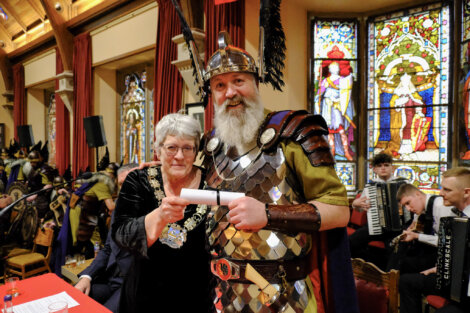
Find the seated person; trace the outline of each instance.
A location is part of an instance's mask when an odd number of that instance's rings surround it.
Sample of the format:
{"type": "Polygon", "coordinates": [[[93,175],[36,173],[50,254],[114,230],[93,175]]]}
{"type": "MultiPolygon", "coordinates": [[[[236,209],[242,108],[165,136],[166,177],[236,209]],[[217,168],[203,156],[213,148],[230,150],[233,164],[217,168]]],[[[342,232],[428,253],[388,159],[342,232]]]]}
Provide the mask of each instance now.
{"type": "MultiPolygon", "coordinates": [[[[425,295],[435,294],[439,295],[439,291],[436,288],[436,266],[420,273],[409,273],[400,276],[399,284],[400,302],[400,313],[422,313],[422,296],[425,295]]],[[[470,216],[470,169],[462,167],[457,167],[444,172],[442,181],[440,194],[443,198],[443,204],[447,206],[454,206],[457,210],[458,215],[463,214],[463,216],[470,216]]],[[[468,312],[468,308],[470,304],[468,299],[462,303],[451,302],[442,308],[435,311],[437,313],[459,313],[468,312]]]]}
{"type": "MultiPolygon", "coordinates": [[[[357,230],[349,237],[350,241],[351,255],[354,257],[361,257],[367,259],[367,255],[363,255],[370,241],[384,241],[386,249],[389,247],[389,242],[401,232],[387,232],[380,235],[369,235],[369,228],[367,224],[357,230]]],[[[372,180],[374,182],[380,183],[404,180],[404,178],[392,176],[394,168],[392,165],[392,158],[389,154],[381,153],[376,155],[375,155],[372,161],[373,172],[377,175],[377,178],[372,180]]],[[[353,209],[361,211],[367,211],[370,207],[370,200],[363,192],[360,197],[357,197],[352,204],[353,209]]]]}
{"type": "MultiPolygon", "coordinates": [[[[102,304],[113,312],[117,312],[118,310],[121,288],[125,276],[131,264],[131,256],[129,252],[120,248],[111,238],[111,234],[109,231],[104,247],[100,251],[92,263],[83,271],[79,275],[80,278],[75,287],[98,302],[102,304]]],[[[139,164],[129,164],[121,167],[118,171],[118,182],[119,186],[123,183],[128,173],[139,164]]]]}
{"type": "Polygon", "coordinates": [[[443,198],[435,195],[425,194],[412,184],[401,185],[397,193],[397,199],[402,207],[415,215],[412,224],[399,236],[394,239],[397,250],[390,259],[387,270],[394,269],[399,269],[401,274],[414,272],[416,273],[434,266],[437,256],[437,250],[439,223],[441,217],[446,216],[453,216],[451,208],[443,204],[443,198]]]}
{"type": "MultiPolygon", "coordinates": [[[[8,229],[10,224],[10,212],[6,212],[3,216],[0,217],[0,243],[3,243],[5,233],[8,229]]],[[[2,209],[6,207],[13,202],[13,200],[11,196],[4,194],[3,195],[0,191],[0,209],[2,209]]]]}
{"type": "MultiPolygon", "coordinates": [[[[106,224],[106,219],[113,212],[115,205],[112,196],[115,191],[116,185],[116,172],[119,167],[116,163],[109,163],[104,170],[93,174],[91,178],[82,180],[82,185],[75,192],[79,196],[80,200],[76,202],[75,206],[79,206],[81,210],[74,210],[75,214],[79,212],[79,216],[78,229],[72,229],[72,237],[75,233],[74,244],[75,253],[81,253],[85,254],[86,258],[92,258],[94,254],[93,243],[97,241],[102,243],[107,239],[108,227],[106,224]]],[[[73,217],[75,222],[76,216],[73,217]]]]}

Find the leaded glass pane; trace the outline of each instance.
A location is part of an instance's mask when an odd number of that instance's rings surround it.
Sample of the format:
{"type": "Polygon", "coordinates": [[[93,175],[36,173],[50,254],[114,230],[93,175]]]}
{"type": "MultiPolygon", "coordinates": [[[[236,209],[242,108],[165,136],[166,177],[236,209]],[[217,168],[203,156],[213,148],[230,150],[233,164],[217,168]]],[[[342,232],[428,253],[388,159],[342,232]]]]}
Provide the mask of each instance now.
{"type": "Polygon", "coordinates": [[[351,162],[338,162],[335,164],[335,168],[338,176],[341,181],[346,188],[348,194],[353,194],[356,189],[356,164],[351,162]]]}
{"type": "Polygon", "coordinates": [[[319,20],[315,22],[314,31],[314,59],[323,58],[331,58],[327,55],[335,45],[344,53],[344,59],[357,59],[357,29],[356,22],[348,21],[325,21],[319,20]]]}
{"type": "Polygon", "coordinates": [[[461,45],[461,60],[460,64],[461,68],[461,75],[459,85],[459,104],[458,108],[459,116],[459,137],[458,150],[460,162],[461,165],[470,165],[470,88],[470,21],[470,1],[466,0],[463,4],[462,23],[462,36],[463,41],[461,45]]]}
{"type": "MultiPolygon", "coordinates": [[[[448,120],[450,61],[449,40],[450,36],[449,17],[449,9],[438,4],[431,5],[376,18],[369,26],[368,126],[368,160],[378,153],[383,152],[390,154],[402,168],[412,168],[417,177],[429,175],[438,186],[425,187],[427,180],[418,178],[414,180],[424,189],[437,190],[440,180],[439,172],[433,173],[446,165],[448,153],[448,120]],[[426,167],[425,175],[419,172],[426,167]]],[[[373,175],[370,168],[369,177],[373,175]]]]}
{"type": "Polygon", "coordinates": [[[121,98],[121,137],[121,154],[124,164],[129,163],[140,163],[145,161],[145,153],[146,149],[145,138],[146,131],[145,108],[145,95],[140,76],[136,74],[129,74],[125,79],[126,89],[121,98]]]}
{"type": "Polygon", "coordinates": [[[47,123],[47,135],[48,147],[49,155],[48,164],[54,167],[56,163],[55,164],[56,156],[56,108],[55,95],[56,94],[52,93],[49,98],[48,110],[47,123]]]}
{"type": "Polygon", "coordinates": [[[356,174],[356,145],[355,140],[357,135],[356,126],[356,109],[355,105],[357,96],[357,72],[358,68],[357,61],[357,21],[317,20],[312,23],[313,45],[312,70],[311,81],[313,85],[311,99],[311,109],[313,113],[322,115],[325,119],[329,129],[328,141],[337,162],[336,168],[338,175],[350,192],[355,191],[356,174]]]}
{"type": "Polygon", "coordinates": [[[470,1],[465,0],[463,4],[463,15],[462,19],[463,23],[462,32],[462,40],[465,41],[469,39],[470,39],[470,1]]]}

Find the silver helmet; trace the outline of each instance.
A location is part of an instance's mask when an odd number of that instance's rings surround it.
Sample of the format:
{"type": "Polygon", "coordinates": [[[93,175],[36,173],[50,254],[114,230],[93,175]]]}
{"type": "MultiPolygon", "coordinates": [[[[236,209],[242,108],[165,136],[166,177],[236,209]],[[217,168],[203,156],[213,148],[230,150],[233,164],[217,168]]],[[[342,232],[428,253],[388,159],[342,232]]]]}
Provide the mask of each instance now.
{"type": "Polygon", "coordinates": [[[204,74],[204,80],[208,81],[213,77],[220,74],[231,72],[246,72],[254,74],[256,77],[258,74],[258,70],[254,58],[244,50],[237,47],[233,46],[229,35],[227,32],[220,32],[218,36],[218,44],[219,48],[212,55],[208,61],[204,74]]]}

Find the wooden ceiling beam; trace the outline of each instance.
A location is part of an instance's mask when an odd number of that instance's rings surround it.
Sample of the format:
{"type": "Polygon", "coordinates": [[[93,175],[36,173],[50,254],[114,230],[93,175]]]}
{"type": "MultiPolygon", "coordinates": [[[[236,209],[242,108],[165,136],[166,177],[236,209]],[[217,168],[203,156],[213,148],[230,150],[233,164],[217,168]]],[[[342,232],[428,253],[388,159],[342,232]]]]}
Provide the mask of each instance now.
{"type": "Polygon", "coordinates": [[[18,23],[25,33],[27,32],[27,27],[23,22],[18,14],[17,15],[15,11],[13,8],[8,2],[9,1],[1,0],[0,1],[0,3],[3,8],[6,12],[6,13],[18,23]]]}
{"type": "Polygon", "coordinates": [[[4,26],[2,22],[0,22],[0,30],[4,32],[10,39],[11,41],[12,36],[8,31],[6,27],[4,26]]]}
{"type": "Polygon", "coordinates": [[[5,28],[0,26],[0,34],[2,34],[5,36],[1,36],[0,39],[0,40],[4,41],[4,43],[3,48],[1,44],[0,47],[6,50],[5,47],[9,46],[12,51],[15,47],[15,46],[10,36],[5,28]]]}
{"type": "Polygon", "coordinates": [[[0,70],[4,81],[5,89],[8,91],[13,91],[13,81],[12,66],[7,55],[7,54],[3,48],[0,48],[0,70]]]}
{"type": "Polygon", "coordinates": [[[51,2],[51,0],[40,0],[41,3],[45,12],[48,17],[53,30],[54,34],[61,57],[64,68],[64,70],[73,71],[73,36],[66,26],[65,19],[55,10],[54,6],[51,2]]]}
{"type": "Polygon", "coordinates": [[[39,17],[44,24],[45,18],[45,11],[43,11],[42,7],[37,4],[34,0],[26,0],[39,17]]]}

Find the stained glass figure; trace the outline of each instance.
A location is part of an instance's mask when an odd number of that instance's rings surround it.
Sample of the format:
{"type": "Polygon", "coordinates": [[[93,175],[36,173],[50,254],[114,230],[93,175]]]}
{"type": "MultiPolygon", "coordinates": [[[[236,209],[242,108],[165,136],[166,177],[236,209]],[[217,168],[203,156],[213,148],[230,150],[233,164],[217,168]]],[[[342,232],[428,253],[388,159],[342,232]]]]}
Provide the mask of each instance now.
{"type": "Polygon", "coordinates": [[[150,123],[149,140],[149,144],[150,156],[151,160],[156,159],[156,154],[154,150],[155,132],[155,115],[153,98],[154,94],[154,89],[151,89],[149,99],[149,110],[148,108],[150,123]]]}
{"type": "Polygon", "coordinates": [[[356,133],[355,112],[355,95],[354,91],[357,74],[357,25],[356,21],[316,20],[312,23],[313,45],[313,56],[312,60],[313,68],[313,76],[311,80],[313,84],[311,110],[316,114],[321,114],[326,120],[329,130],[328,140],[336,160],[342,163],[336,167],[338,175],[351,190],[356,188],[349,182],[355,182],[356,176],[355,157],[356,153],[355,138],[356,133]]]}
{"type": "Polygon", "coordinates": [[[470,39],[470,1],[466,0],[464,0],[463,3],[463,10],[462,23],[463,21],[462,30],[462,41],[466,41],[470,39]]]}
{"type": "Polygon", "coordinates": [[[49,101],[47,113],[47,120],[46,124],[47,130],[47,136],[48,136],[47,140],[48,144],[49,158],[47,161],[50,166],[55,166],[56,162],[55,163],[56,157],[56,108],[55,95],[53,92],[50,96],[49,101]]]}
{"type": "Polygon", "coordinates": [[[463,2],[462,23],[462,32],[461,55],[461,60],[460,65],[461,65],[459,89],[459,103],[462,103],[459,107],[459,151],[460,165],[470,165],[470,0],[466,0],[463,2]]]}
{"type": "Polygon", "coordinates": [[[136,74],[129,74],[125,79],[126,89],[121,98],[121,156],[124,163],[140,163],[145,161],[145,153],[146,149],[145,138],[146,131],[145,108],[145,93],[141,83],[140,77],[136,74]]]}
{"type": "MultiPolygon", "coordinates": [[[[428,167],[441,168],[447,162],[448,146],[449,56],[449,7],[439,3],[375,18],[369,25],[369,58],[368,97],[368,156],[371,160],[375,154],[382,152],[390,154],[396,161],[397,166],[413,168],[420,162],[426,162],[428,167]]],[[[428,171],[428,175],[435,175],[430,178],[436,185],[423,182],[420,175],[415,175],[412,182],[419,186],[426,185],[430,192],[439,187],[440,177],[438,172],[428,171]]],[[[369,177],[373,175],[370,168],[369,177]]]]}

